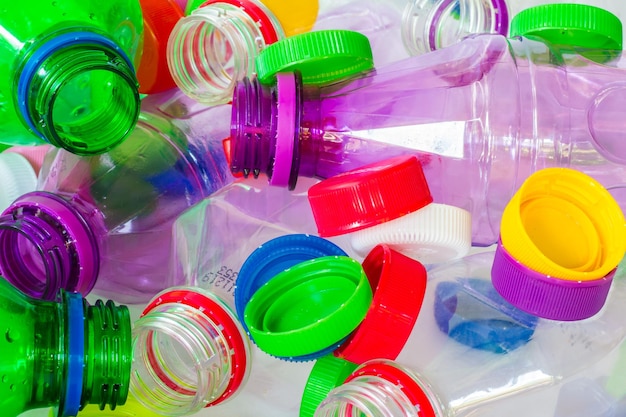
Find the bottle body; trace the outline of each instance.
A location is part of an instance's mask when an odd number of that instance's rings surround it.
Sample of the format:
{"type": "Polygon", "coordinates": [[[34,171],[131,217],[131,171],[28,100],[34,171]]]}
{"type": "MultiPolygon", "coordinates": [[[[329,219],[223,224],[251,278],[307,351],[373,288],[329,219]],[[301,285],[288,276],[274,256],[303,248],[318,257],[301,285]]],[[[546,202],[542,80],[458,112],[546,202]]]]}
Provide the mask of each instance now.
{"type": "Polygon", "coordinates": [[[90,6],[76,1],[66,2],[38,2],[32,13],[26,13],[16,4],[7,4],[0,19],[4,34],[0,39],[0,52],[5,58],[0,66],[3,81],[0,85],[0,132],[3,140],[13,144],[37,144],[45,142],[77,152],[90,154],[102,152],[120,142],[132,130],[139,110],[139,102],[134,66],[141,57],[143,26],[139,4],[125,0],[119,0],[103,6],[90,6]],[[115,115],[122,111],[126,115],[115,115]]]}
{"type": "MultiPolygon", "coordinates": [[[[168,119],[159,115],[158,109],[163,103],[146,102],[137,127],[126,141],[109,153],[90,157],[83,157],[61,150],[53,150],[47,156],[38,187],[45,200],[38,209],[45,209],[52,197],[62,199],[60,210],[73,220],[74,228],[67,231],[68,223],[60,229],[76,239],[76,248],[81,256],[68,255],[67,268],[77,274],[81,285],[55,275],[53,270],[43,270],[32,261],[41,257],[31,252],[38,243],[37,238],[30,235],[23,237],[18,231],[21,224],[10,218],[10,207],[6,212],[0,227],[0,239],[7,243],[24,241],[16,255],[0,262],[0,268],[14,284],[22,280],[20,288],[28,292],[34,277],[39,286],[44,286],[49,297],[53,296],[54,287],[66,285],[87,294],[94,287],[99,295],[126,303],[145,302],[156,293],[170,285],[169,266],[172,223],[181,212],[232,181],[222,147],[221,138],[226,136],[225,128],[215,121],[224,118],[230,109],[217,107],[194,113],[184,113],[184,102],[178,101],[166,108],[179,112],[179,119],[168,119]],[[21,272],[20,263],[27,263],[31,278],[27,279],[21,272]],[[91,236],[79,239],[72,235],[80,232],[91,236]],[[8,274],[9,264],[13,273],[8,274]]],[[[66,248],[61,248],[59,253],[66,254],[66,248]]]]}
{"type": "MultiPolygon", "coordinates": [[[[499,35],[478,35],[446,48],[394,63],[362,77],[317,89],[308,86],[302,90],[304,99],[299,111],[300,121],[294,163],[289,162],[293,181],[297,175],[327,177],[382,159],[405,153],[415,153],[421,162],[435,202],[453,205],[471,211],[473,245],[489,246],[497,241],[502,210],[517,188],[529,174],[539,169],[553,166],[570,167],[589,174],[609,189],[621,206],[625,207],[626,153],[617,139],[618,103],[625,92],[621,81],[623,70],[589,61],[577,55],[561,55],[543,43],[523,38],[507,39],[499,35]]],[[[233,116],[233,135],[236,139],[232,161],[235,172],[247,163],[239,157],[246,147],[245,116],[235,112],[233,116]]],[[[256,124],[272,134],[276,130],[268,123],[271,105],[258,104],[266,112],[256,124]]],[[[271,146],[267,155],[260,151],[263,161],[273,161],[277,154],[271,146]]],[[[241,95],[235,93],[234,107],[240,108],[241,95]]],[[[269,97],[262,91],[259,103],[269,97]]]]}
{"type": "MultiPolygon", "coordinates": [[[[181,215],[175,222],[173,228],[173,246],[175,261],[171,272],[176,285],[187,285],[206,289],[220,296],[231,308],[235,309],[234,295],[238,277],[243,264],[254,250],[272,239],[291,234],[300,234],[317,235],[316,226],[306,194],[307,187],[319,181],[312,178],[304,178],[301,184],[294,190],[288,190],[251,180],[241,178],[199,203],[181,215]]],[[[339,237],[332,240],[343,249],[349,248],[347,238],[339,237]]]]}
{"type": "MultiPolygon", "coordinates": [[[[626,294],[622,280],[623,271],[619,271],[610,297],[602,311],[588,320],[572,322],[544,320],[522,312],[501,299],[490,284],[493,251],[487,251],[432,268],[428,273],[428,283],[421,310],[408,339],[397,357],[388,359],[391,366],[409,376],[411,382],[398,393],[393,380],[382,381],[370,373],[355,373],[355,380],[397,393],[408,405],[404,414],[383,414],[387,407],[381,406],[379,415],[360,408],[366,414],[380,416],[393,415],[447,417],[521,415],[554,416],[565,386],[573,387],[591,373],[591,369],[605,369],[607,358],[615,359],[626,334],[619,318],[623,313],[622,299],[626,294]],[[406,390],[411,385],[420,394],[415,396],[406,390]]],[[[364,404],[346,398],[345,392],[339,397],[330,396],[320,407],[316,416],[349,414],[325,414],[337,406],[364,404]]],[[[363,363],[376,362],[376,358],[369,358],[363,363]]],[[[385,404],[402,404],[402,401],[390,401],[385,404]]],[[[377,376],[392,374],[381,370],[377,376]]]]}

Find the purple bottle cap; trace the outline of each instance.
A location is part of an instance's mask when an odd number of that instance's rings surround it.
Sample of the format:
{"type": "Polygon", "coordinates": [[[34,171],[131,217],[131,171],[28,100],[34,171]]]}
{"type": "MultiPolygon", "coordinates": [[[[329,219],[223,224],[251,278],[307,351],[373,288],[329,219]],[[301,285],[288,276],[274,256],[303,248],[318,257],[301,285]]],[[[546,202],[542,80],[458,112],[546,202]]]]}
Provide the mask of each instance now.
{"type": "Polygon", "coordinates": [[[539,273],[523,265],[509,254],[499,241],[496,249],[491,273],[493,285],[503,298],[520,309],[534,315],[548,319],[564,321],[572,321],[586,319],[598,313],[605,303],[616,269],[600,279],[585,281],[575,281],[562,279],[539,273]]]}
{"type": "Polygon", "coordinates": [[[0,274],[24,293],[36,298],[51,300],[56,299],[59,289],[79,292],[85,296],[92,289],[99,271],[99,249],[92,229],[72,205],[57,195],[40,190],[22,195],[0,215],[0,274]]]}

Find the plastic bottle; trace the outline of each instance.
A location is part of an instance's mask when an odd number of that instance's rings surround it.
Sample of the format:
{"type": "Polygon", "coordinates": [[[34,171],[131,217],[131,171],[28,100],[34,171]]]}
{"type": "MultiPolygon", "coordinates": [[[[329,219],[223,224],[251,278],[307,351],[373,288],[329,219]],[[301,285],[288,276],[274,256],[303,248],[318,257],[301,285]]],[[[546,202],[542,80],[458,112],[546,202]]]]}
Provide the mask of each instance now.
{"type": "Polygon", "coordinates": [[[135,67],[141,57],[143,28],[141,10],[137,1],[117,0],[100,4],[71,0],[67,1],[35,1],[26,9],[17,2],[5,2],[0,19],[0,53],[3,57],[0,69],[0,140],[6,143],[26,145],[39,144],[46,142],[78,154],[98,154],[110,149],[122,141],[134,129],[140,106],[135,67]]]}
{"type": "Polygon", "coordinates": [[[80,294],[61,291],[56,301],[46,301],[29,298],[0,277],[0,316],[5,324],[4,336],[0,342],[3,354],[0,360],[2,372],[2,404],[5,416],[16,417],[25,410],[53,406],[53,416],[74,416],[88,404],[97,405],[101,410],[108,406],[112,412],[119,409],[118,415],[148,415],[141,411],[141,405],[154,414],[176,416],[189,415],[209,405],[214,406],[231,398],[245,382],[250,370],[250,355],[247,337],[233,313],[213,294],[196,289],[172,287],[156,295],[132,324],[127,306],[97,300],[92,307],[80,294]],[[130,391],[129,409],[124,407],[130,391]]]}
{"type": "MultiPolygon", "coordinates": [[[[509,29],[514,18],[521,12],[529,8],[555,3],[550,1],[542,0],[508,1],[504,0],[410,0],[405,3],[400,25],[402,42],[407,52],[411,55],[416,55],[442,48],[462,40],[468,36],[483,33],[496,33],[506,36],[516,36],[509,29]]],[[[617,5],[610,1],[602,0],[568,0],[567,4],[580,4],[600,7],[611,12],[623,20],[622,11],[617,5]]]]}
{"type": "Polygon", "coordinates": [[[0,404],[6,417],[16,417],[26,410],[54,406],[54,416],[75,416],[80,408],[88,404],[114,407],[125,402],[129,387],[131,360],[131,337],[129,313],[127,307],[99,301],[92,306],[77,293],[60,292],[57,302],[37,300],[27,297],[0,277],[0,315],[3,325],[3,336],[0,340],[1,351],[0,366],[2,376],[0,404]]]}
{"type": "Polygon", "coordinates": [[[23,291],[35,297],[49,299],[61,288],[88,294],[94,287],[98,294],[125,303],[145,302],[156,293],[170,285],[169,265],[172,223],[181,212],[232,181],[221,140],[227,133],[227,127],[217,121],[228,120],[229,106],[198,109],[180,100],[175,102],[180,119],[165,118],[157,111],[172,95],[151,96],[145,103],[137,127],[126,141],[108,153],[91,157],[81,157],[62,150],[53,150],[48,154],[41,173],[38,191],[21,196],[0,216],[0,270],[7,279],[23,291]]]}
{"type": "MultiPolygon", "coordinates": [[[[172,31],[168,42],[167,59],[171,74],[177,86],[186,94],[199,102],[206,104],[224,103],[231,99],[235,83],[245,76],[250,76],[255,73],[254,58],[265,46],[285,37],[285,31],[277,17],[269,7],[257,0],[210,0],[202,3],[189,14],[178,22],[172,31]],[[205,42],[198,42],[197,38],[202,38],[205,42]]],[[[196,5],[189,2],[188,9],[196,5]]]]}
{"type": "MultiPolygon", "coordinates": [[[[315,416],[347,416],[361,413],[372,416],[436,416],[457,417],[478,415],[486,417],[508,415],[554,416],[561,387],[579,377],[616,350],[623,342],[626,330],[622,320],[626,290],[622,268],[617,274],[607,302],[598,314],[585,321],[562,322],[541,319],[521,311],[504,301],[490,284],[491,268],[495,252],[487,251],[430,269],[421,309],[414,306],[420,295],[413,290],[417,285],[403,274],[406,261],[397,253],[378,245],[362,263],[368,274],[380,275],[380,284],[374,295],[374,304],[378,307],[367,327],[362,324],[350,345],[335,355],[360,365],[340,388],[334,389],[315,411],[315,416]],[[408,317],[415,318],[412,327],[408,317]]],[[[314,391],[305,393],[303,404],[310,404],[315,395],[314,391]]],[[[311,375],[319,382],[320,373],[311,375]]]]}
{"type": "MultiPolygon", "coordinates": [[[[233,172],[268,172],[272,184],[293,187],[300,176],[330,177],[366,164],[401,154],[414,153],[420,160],[435,202],[452,205],[468,210],[472,215],[472,240],[474,245],[491,245],[497,241],[502,211],[516,189],[530,173],[545,167],[562,166],[579,170],[593,177],[611,192],[623,209],[626,205],[626,158],[617,121],[626,89],[621,83],[624,70],[593,62],[574,53],[560,54],[548,44],[525,38],[507,39],[501,35],[485,34],[470,38],[446,48],[404,60],[336,84],[303,88],[295,74],[281,74],[276,84],[267,88],[247,79],[238,84],[233,100],[231,167],[233,172]],[[294,100],[301,93],[301,101],[294,100]]],[[[608,27],[610,34],[619,32],[608,27]]]]}
{"type": "MultiPolygon", "coordinates": [[[[262,182],[240,178],[187,210],[176,219],[172,228],[174,261],[171,274],[176,285],[186,285],[206,289],[219,296],[242,316],[245,300],[239,300],[236,308],[235,288],[239,288],[239,297],[243,298],[243,288],[240,276],[244,264],[256,249],[274,239],[295,234],[300,234],[292,241],[305,251],[310,250],[318,256],[348,254],[357,257],[350,249],[347,240],[341,237],[326,239],[331,243],[342,249],[342,252],[325,252],[324,248],[310,249],[318,243],[316,227],[306,193],[307,189],[320,180],[305,177],[295,190],[269,186],[267,182],[262,182]]],[[[279,264],[276,268],[286,268],[288,263],[278,255],[288,252],[289,243],[279,249],[276,245],[276,253],[267,253],[256,262],[250,262],[244,273],[250,286],[247,298],[261,285],[260,280],[254,284],[255,278],[250,276],[256,267],[263,265],[279,264]]],[[[308,258],[301,253],[297,256],[291,255],[291,263],[308,258]]],[[[278,271],[269,267],[262,275],[267,278],[278,271]]]]}

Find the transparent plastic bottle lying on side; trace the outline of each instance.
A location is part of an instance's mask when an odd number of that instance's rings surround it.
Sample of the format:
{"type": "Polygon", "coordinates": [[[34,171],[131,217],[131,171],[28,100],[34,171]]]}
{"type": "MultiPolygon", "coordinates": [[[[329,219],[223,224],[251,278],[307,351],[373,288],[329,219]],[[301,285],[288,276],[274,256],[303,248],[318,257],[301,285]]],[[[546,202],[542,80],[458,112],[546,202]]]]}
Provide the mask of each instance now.
{"type": "Polygon", "coordinates": [[[145,302],[157,292],[169,286],[169,266],[172,223],[181,212],[232,181],[221,140],[227,136],[227,122],[229,107],[198,108],[194,102],[187,103],[179,98],[171,102],[172,94],[168,93],[146,101],[136,129],[125,142],[108,153],[90,157],[81,157],[62,150],[53,150],[47,155],[36,191],[17,198],[0,218],[0,270],[7,279],[23,291],[33,296],[48,299],[55,296],[59,288],[88,294],[95,287],[97,294],[126,303],[145,302]],[[179,118],[164,118],[157,108],[163,108],[179,118]]]}
{"type": "Polygon", "coordinates": [[[474,245],[491,245],[497,241],[502,211],[516,189],[533,171],[550,166],[571,167],[592,176],[613,194],[622,207],[626,208],[626,153],[617,123],[622,112],[621,103],[626,96],[626,87],[622,82],[625,70],[592,61],[578,54],[556,50],[549,44],[525,38],[507,39],[500,35],[486,34],[472,37],[446,48],[397,62],[343,82],[319,87],[301,85],[296,75],[280,74],[276,85],[268,87],[248,79],[239,83],[233,98],[231,165],[233,172],[267,172],[273,184],[293,187],[300,176],[327,178],[363,165],[401,154],[413,153],[420,159],[435,202],[467,209],[472,215],[472,240],[474,245]],[[272,123],[274,113],[279,123],[272,123]]]}

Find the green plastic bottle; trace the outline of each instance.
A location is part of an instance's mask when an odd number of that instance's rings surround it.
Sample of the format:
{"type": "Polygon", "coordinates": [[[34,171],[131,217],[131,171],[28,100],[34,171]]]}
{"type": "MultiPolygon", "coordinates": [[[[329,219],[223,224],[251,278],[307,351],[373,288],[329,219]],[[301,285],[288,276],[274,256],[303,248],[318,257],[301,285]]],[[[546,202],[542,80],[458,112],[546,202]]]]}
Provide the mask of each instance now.
{"type": "Polygon", "coordinates": [[[19,1],[3,1],[0,7],[0,102],[0,142],[17,145],[32,145],[46,142],[74,153],[83,155],[100,154],[120,143],[134,127],[139,113],[140,100],[135,68],[141,58],[143,22],[139,1],[133,0],[86,1],[72,0],[34,0],[26,7],[19,1]]]}
{"type": "Polygon", "coordinates": [[[0,406],[3,416],[16,417],[27,410],[53,407],[55,417],[76,416],[79,410],[88,404],[97,404],[101,410],[107,405],[112,409],[125,403],[128,394],[132,356],[132,339],[129,310],[124,306],[117,306],[110,301],[105,303],[99,300],[92,306],[77,293],[61,292],[58,302],[31,299],[10,285],[4,278],[0,277],[0,406]]]}

